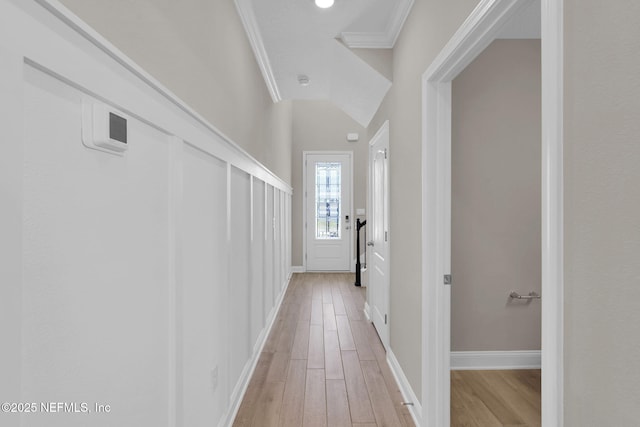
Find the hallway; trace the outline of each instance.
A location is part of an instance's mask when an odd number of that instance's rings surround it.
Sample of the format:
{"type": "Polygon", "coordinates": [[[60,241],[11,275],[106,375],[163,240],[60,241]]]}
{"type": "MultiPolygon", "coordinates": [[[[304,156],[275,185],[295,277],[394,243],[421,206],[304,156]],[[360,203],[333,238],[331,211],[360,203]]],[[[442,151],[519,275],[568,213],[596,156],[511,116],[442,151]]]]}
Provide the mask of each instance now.
{"type": "Polygon", "coordinates": [[[235,419],[234,426],[328,426],[335,427],[414,426],[410,413],[402,404],[403,400],[386,361],[386,354],[373,327],[364,316],[365,289],[353,287],[354,274],[328,273],[307,273],[293,275],[281,307],[235,419]]]}

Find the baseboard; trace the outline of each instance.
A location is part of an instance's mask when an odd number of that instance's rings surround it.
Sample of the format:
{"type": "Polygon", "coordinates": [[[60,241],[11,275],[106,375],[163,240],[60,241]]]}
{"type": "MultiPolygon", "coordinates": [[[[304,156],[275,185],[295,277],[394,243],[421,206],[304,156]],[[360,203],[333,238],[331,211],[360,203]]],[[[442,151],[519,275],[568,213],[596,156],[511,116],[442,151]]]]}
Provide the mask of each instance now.
{"type": "Polygon", "coordinates": [[[292,266],[291,269],[292,273],[304,273],[306,272],[306,268],[303,266],[292,266]]]}
{"type": "Polygon", "coordinates": [[[451,352],[451,370],[480,370],[525,369],[540,369],[541,365],[541,351],[485,351],[475,352],[467,351],[451,352]]]}
{"type": "Polygon", "coordinates": [[[371,313],[369,304],[365,300],[364,310],[364,314],[366,318],[367,321],[371,322],[371,313]]]}
{"type": "Polygon", "coordinates": [[[418,426],[422,425],[422,409],[421,405],[408,381],[393,352],[389,349],[387,352],[387,362],[394,377],[399,387],[401,393],[405,402],[413,404],[411,405],[406,405],[413,419],[414,423],[418,426]]]}
{"type": "Polygon", "coordinates": [[[267,319],[266,326],[260,334],[252,359],[247,363],[238,383],[231,396],[228,414],[221,418],[221,422],[217,425],[220,427],[231,427],[240,407],[242,401],[246,392],[251,378],[254,372],[263,349],[282,304],[285,295],[291,281],[291,273],[286,284],[278,298],[276,304],[267,319]]]}

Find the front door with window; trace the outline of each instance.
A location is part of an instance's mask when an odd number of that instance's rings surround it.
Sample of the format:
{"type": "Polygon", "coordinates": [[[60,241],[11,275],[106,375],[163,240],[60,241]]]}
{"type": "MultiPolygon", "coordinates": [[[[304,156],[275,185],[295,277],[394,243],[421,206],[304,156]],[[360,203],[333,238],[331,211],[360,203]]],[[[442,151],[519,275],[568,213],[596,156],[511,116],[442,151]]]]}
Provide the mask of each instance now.
{"type": "Polygon", "coordinates": [[[306,243],[306,268],[310,271],[349,271],[351,266],[350,262],[352,218],[351,211],[351,153],[331,154],[305,153],[306,185],[305,191],[306,215],[305,221],[306,243]]]}

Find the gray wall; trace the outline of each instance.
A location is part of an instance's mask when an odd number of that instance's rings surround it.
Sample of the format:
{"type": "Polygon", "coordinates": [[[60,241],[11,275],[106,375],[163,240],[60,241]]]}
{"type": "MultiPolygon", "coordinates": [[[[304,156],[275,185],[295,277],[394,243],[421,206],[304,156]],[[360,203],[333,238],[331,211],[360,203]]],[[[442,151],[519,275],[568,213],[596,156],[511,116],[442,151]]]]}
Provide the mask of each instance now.
{"type": "Polygon", "coordinates": [[[565,426],[637,426],[640,415],[640,145],[640,28],[638,22],[640,3],[636,1],[565,0],[565,105],[564,110],[565,222],[565,426]]]}
{"type": "Polygon", "coordinates": [[[385,120],[390,119],[390,195],[391,199],[390,226],[391,267],[390,324],[391,348],[417,397],[421,397],[421,317],[421,129],[421,92],[421,76],[436,56],[478,3],[478,0],[416,0],[410,14],[396,43],[393,54],[393,71],[394,83],[368,129],[369,138],[374,134],[385,120]]]}
{"type": "Polygon", "coordinates": [[[292,205],[292,266],[302,266],[304,250],[303,245],[303,151],[352,151],[354,168],[353,173],[353,180],[354,186],[353,193],[354,219],[356,208],[366,208],[367,164],[368,158],[366,130],[341,110],[328,101],[302,100],[296,100],[293,104],[293,130],[292,175],[293,190],[292,205]],[[346,142],[346,135],[351,132],[357,132],[360,136],[359,142],[346,142]]]}
{"type": "Polygon", "coordinates": [[[230,138],[285,181],[291,183],[291,104],[289,100],[273,105],[233,1],[183,0],[178,2],[166,0],[61,0],[69,8],[230,138]]]}
{"type": "Polygon", "coordinates": [[[451,343],[452,351],[540,350],[541,301],[524,302],[511,300],[508,296],[511,289],[524,293],[535,291],[540,293],[541,283],[541,99],[540,40],[496,40],[452,82],[452,272],[455,284],[452,289],[451,343]]]}

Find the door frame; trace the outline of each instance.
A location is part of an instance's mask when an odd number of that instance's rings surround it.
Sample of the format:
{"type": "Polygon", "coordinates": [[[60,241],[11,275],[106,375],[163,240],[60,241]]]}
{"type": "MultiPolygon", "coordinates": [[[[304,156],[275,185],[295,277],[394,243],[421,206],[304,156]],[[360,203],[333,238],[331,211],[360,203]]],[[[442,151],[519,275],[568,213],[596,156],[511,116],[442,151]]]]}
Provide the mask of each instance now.
{"type": "MultiPolygon", "coordinates": [[[[450,332],[451,288],[443,284],[443,276],[450,273],[451,183],[451,81],[492,42],[504,23],[522,8],[530,4],[534,0],[482,0],[427,69],[422,77],[422,302],[422,424],[431,427],[450,426],[450,332]]],[[[542,427],[563,426],[563,318],[564,314],[563,299],[564,290],[563,275],[563,0],[541,0],[542,120],[542,309],[542,427]]]]}
{"type": "Polygon", "coordinates": [[[303,254],[303,270],[307,272],[307,255],[308,251],[307,244],[307,230],[306,226],[307,220],[307,197],[305,192],[307,191],[307,159],[309,155],[347,155],[349,159],[350,171],[350,175],[348,184],[350,191],[350,199],[348,209],[349,215],[351,219],[351,226],[348,233],[349,239],[349,272],[355,272],[354,255],[354,218],[353,211],[354,201],[353,184],[354,180],[353,155],[353,151],[334,151],[336,150],[320,151],[303,151],[303,187],[302,201],[303,205],[302,214],[303,254]]]}
{"type": "MultiPolygon", "coordinates": [[[[372,158],[372,150],[373,146],[381,136],[383,132],[387,131],[388,137],[387,145],[390,152],[390,137],[389,120],[385,120],[376,133],[370,140],[368,144],[368,160],[367,203],[366,207],[367,219],[372,214],[373,172],[370,167],[372,158]]],[[[388,320],[386,325],[388,334],[386,343],[382,336],[380,338],[386,350],[390,351],[390,329],[392,320],[390,302],[390,284],[391,265],[390,261],[391,255],[390,245],[392,236],[391,230],[390,211],[390,196],[386,208],[386,213],[388,220],[388,235],[387,242],[388,248],[386,256],[387,269],[387,273],[389,277],[389,285],[387,289],[387,302],[388,320]]],[[[373,317],[371,299],[371,292],[367,288],[367,297],[365,305],[365,313],[369,321],[373,322],[373,317]]],[[[365,250],[367,253],[368,264],[371,264],[373,257],[365,240],[365,250]]],[[[390,173],[387,169],[387,189],[390,190],[390,173]]],[[[367,277],[367,287],[368,288],[371,282],[371,271],[369,271],[367,277]]],[[[388,162],[386,167],[390,167],[390,162],[388,162]]],[[[368,226],[372,227],[372,223],[368,223],[368,226]]],[[[369,232],[373,235],[373,231],[369,232]]],[[[367,265],[368,270],[370,265],[367,265]]]]}

